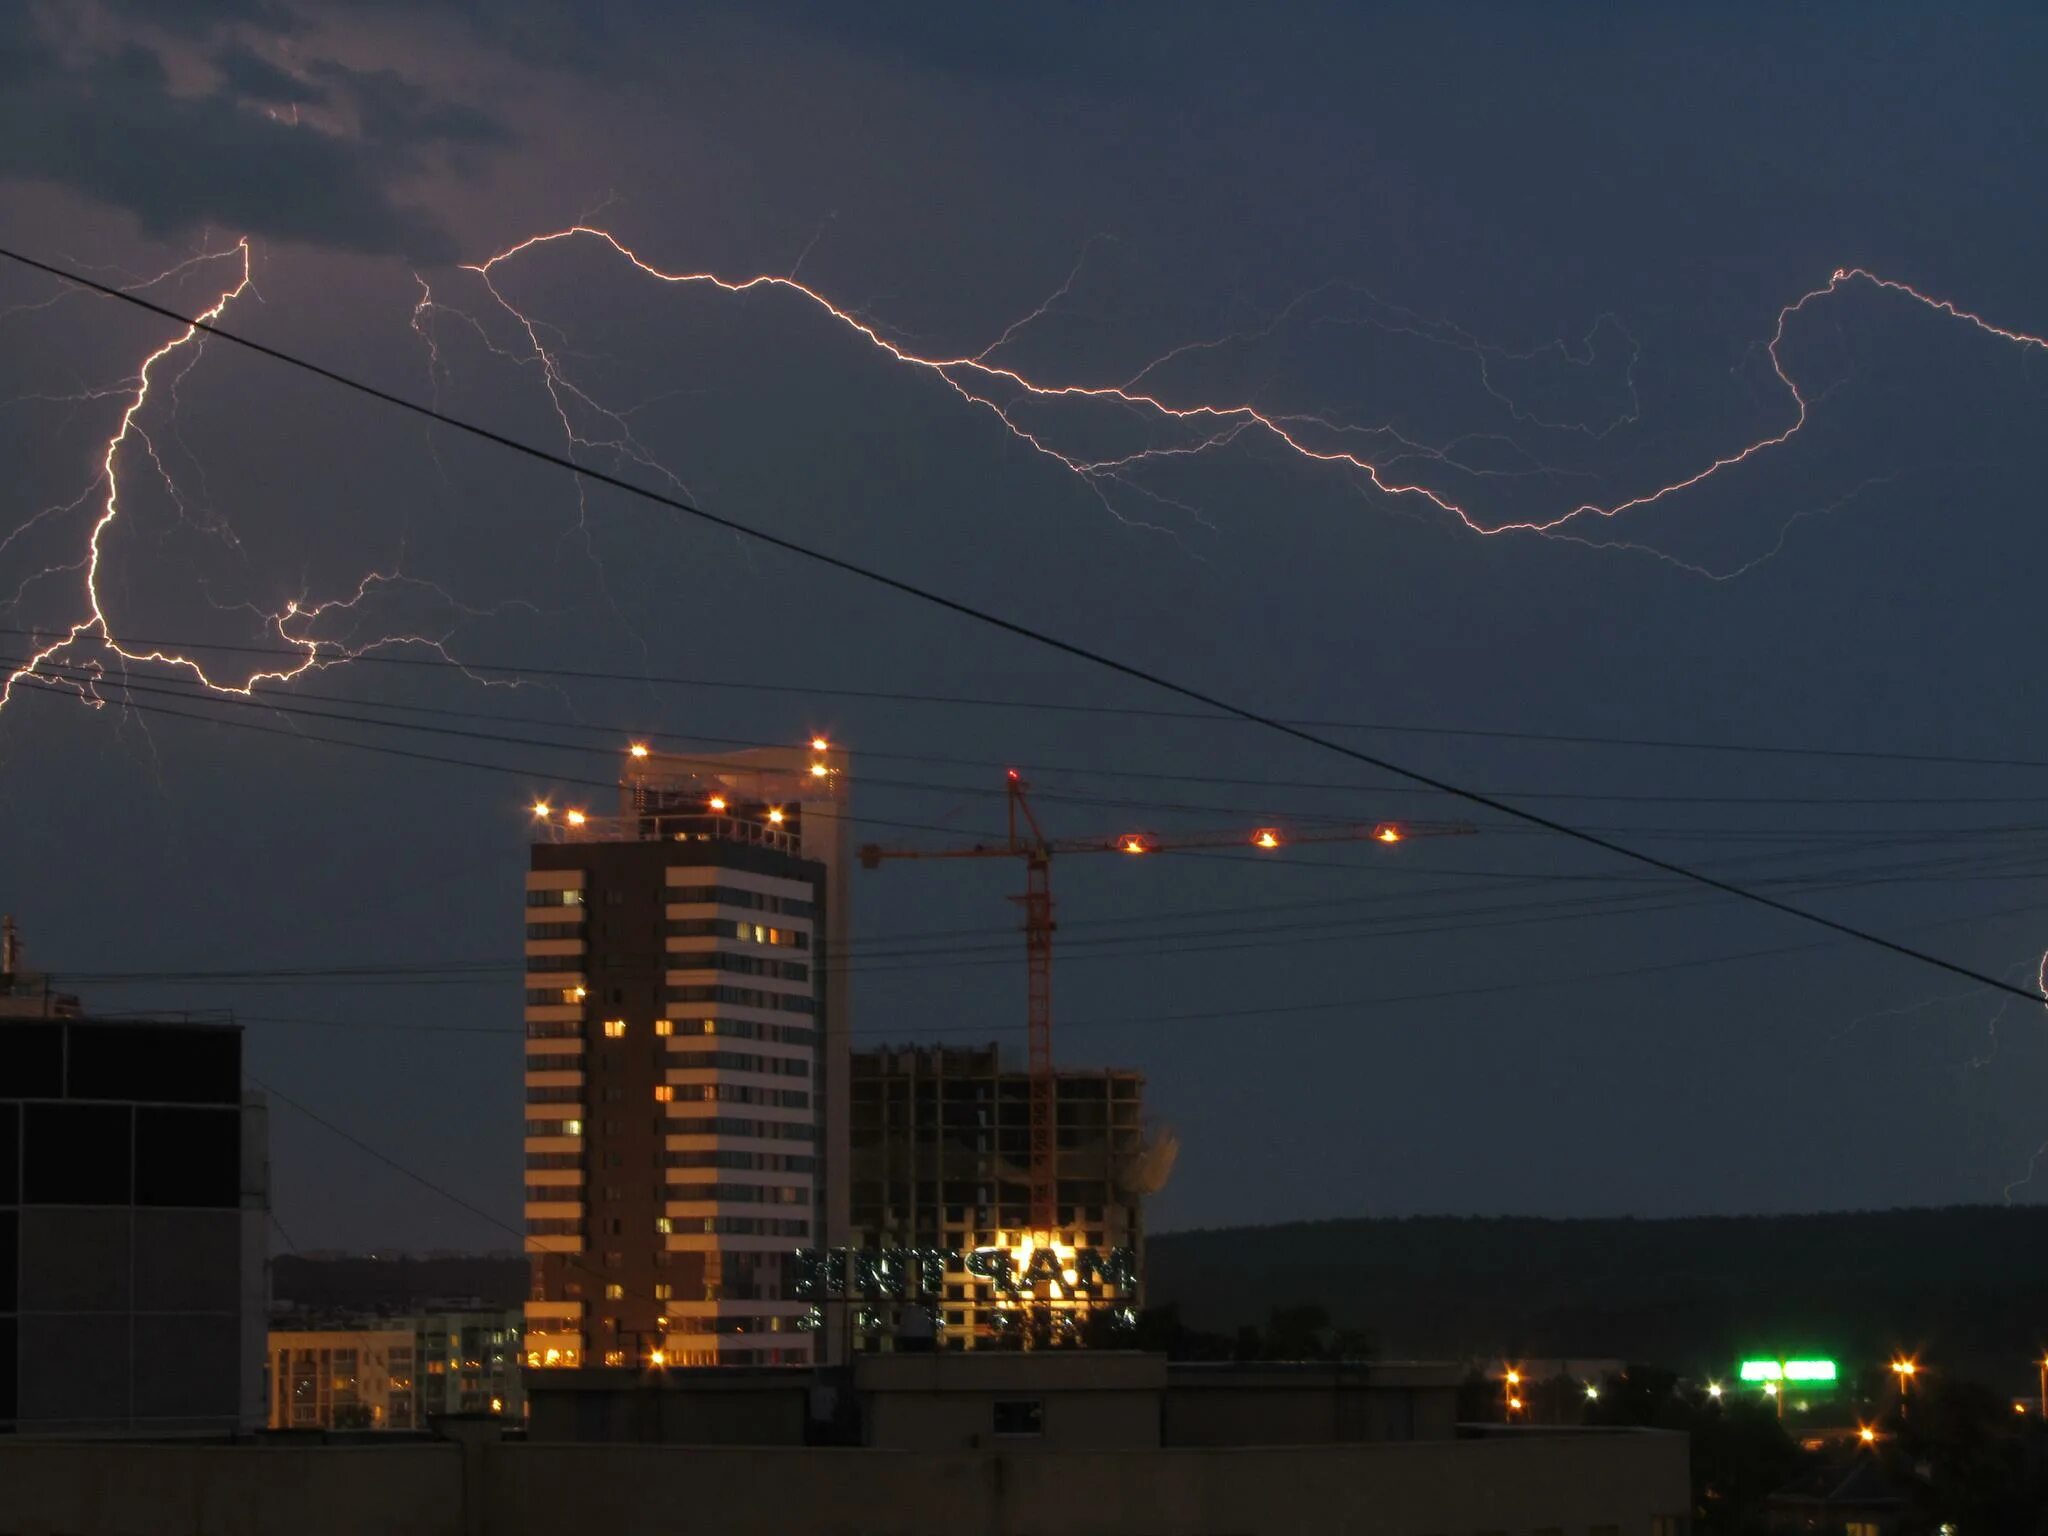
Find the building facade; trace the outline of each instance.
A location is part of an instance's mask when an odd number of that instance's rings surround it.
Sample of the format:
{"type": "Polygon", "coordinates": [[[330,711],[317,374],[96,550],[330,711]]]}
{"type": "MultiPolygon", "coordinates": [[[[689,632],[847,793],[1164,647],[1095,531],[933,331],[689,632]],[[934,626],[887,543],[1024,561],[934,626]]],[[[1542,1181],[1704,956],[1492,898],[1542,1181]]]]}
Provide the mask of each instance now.
{"type": "MultiPolygon", "coordinates": [[[[990,1047],[887,1047],[855,1052],[852,1064],[852,1244],[867,1253],[913,1250],[948,1254],[935,1330],[940,1347],[963,1348],[1009,1343],[1021,1329],[1057,1343],[1075,1334],[1090,1309],[1135,1307],[1142,1264],[1144,1198],[1164,1184],[1176,1148],[1170,1137],[1149,1136],[1145,1127],[1142,1074],[1128,1070],[1061,1070],[1056,1080],[1057,1228],[1052,1234],[1029,1233],[1029,1077],[990,1047]],[[1082,1274],[1075,1256],[1085,1249],[1102,1258],[1102,1270],[1082,1274]],[[1056,1258],[1027,1283],[1035,1253],[1048,1246],[1056,1258]]],[[[857,1348],[889,1348],[901,1328],[900,1309],[869,1305],[858,1283],[845,1286],[843,1326],[857,1348]]],[[[826,1327],[841,1324],[827,1305],[826,1327]]]]}
{"type": "Polygon", "coordinates": [[[269,1334],[269,1427],[273,1429],[367,1429],[410,1430],[421,1426],[415,1332],[396,1326],[358,1329],[272,1330],[269,1334]]]}
{"type": "Polygon", "coordinates": [[[845,757],[818,741],[809,750],[685,758],[636,748],[626,757],[617,816],[539,804],[526,890],[526,1221],[533,1285],[525,1316],[524,1360],[533,1367],[811,1363],[816,1357],[809,1307],[793,1296],[792,1255],[844,1224],[846,1124],[846,1029],[844,977],[832,963],[845,927],[845,757]]]}
{"type": "Polygon", "coordinates": [[[267,1128],[262,1101],[242,1090],[242,1031],[230,1025],[0,1017],[0,1305],[0,1434],[213,1433],[257,1428],[263,1423],[268,1199],[267,1128]]]}
{"type": "Polygon", "coordinates": [[[367,1317],[319,1327],[273,1328],[269,1335],[269,1427],[276,1429],[423,1429],[433,1415],[493,1413],[516,1419],[524,1412],[522,1357],[523,1312],[459,1309],[396,1317],[367,1317]]]}

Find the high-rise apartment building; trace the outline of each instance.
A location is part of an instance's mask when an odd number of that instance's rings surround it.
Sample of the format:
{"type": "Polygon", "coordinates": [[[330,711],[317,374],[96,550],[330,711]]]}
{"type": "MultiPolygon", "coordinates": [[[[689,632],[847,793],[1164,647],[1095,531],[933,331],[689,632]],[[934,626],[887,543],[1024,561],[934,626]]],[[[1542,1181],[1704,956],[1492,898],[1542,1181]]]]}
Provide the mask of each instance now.
{"type": "Polygon", "coordinates": [[[533,1268],[524,1347],[529,1366],[803,1363],[815,1360],[808,1306],[792,1294],[795,1250],[841,1239],[847,1224],[847,1011],[842,968],[848,865],[846,757],[819,739],[804,748],[691,757],[633,747],[625,758],[617,815],[566,805],[537,805],[526,894],[526,1244],[533,1268]]]}
{"type": "MultiPolygon", "coordinates": [[[[1171,1133],[1147,1132],[1141,1073],[1119,1069],[1061,1069],[1056,1076],[1057,1225],[1049,1234],[1030,1231],[1030,1077],[1002,1059],[997,1046],[956,1048],[917,1045],[867,1049],[852,1055],[852,1243],[869,1254],[938,1253],[945,1264],[934,1333],[941,1347],[966,1348],[1006,1343],[1022,1333],[1057,1342],[1072,1337],[1089,1310],[1135,1307],[1142,1261],[1144,1199],[1164,1184],[1178,1148],[1171,1133]],[[1032,1256],[1043,1248],[1053,1256],[1033,1267],[1032,1256]]],[[[855,1284],[844,1327],[857,1347],[888,1347],[903,1320],[888,1306],[863,1306],[855,1284]]],[[[843,1326],[828,1315],[827,1330],[843,1326]]]]}

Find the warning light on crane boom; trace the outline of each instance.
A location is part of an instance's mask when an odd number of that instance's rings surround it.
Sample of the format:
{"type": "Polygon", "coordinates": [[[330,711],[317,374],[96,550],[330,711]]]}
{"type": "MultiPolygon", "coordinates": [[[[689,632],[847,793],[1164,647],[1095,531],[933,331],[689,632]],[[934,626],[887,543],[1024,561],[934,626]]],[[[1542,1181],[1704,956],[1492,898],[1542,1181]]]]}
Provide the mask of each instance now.
{"type": "Polygon", "coordinates": [[[1396,843],[1402,840],[1402,834],[1398,828],[1392,825],[1383,825],[1374,834],[1377,841],[1389,844],[1396,843]]]}
{"type": "Polygon", "coordinates": [[[1264,849],[1273,849],[1281,846],[1281,839],[1277,830],[1272,828],[1260,828],[1254,833],[1252,841],[1255,846],[1264,849]]]}

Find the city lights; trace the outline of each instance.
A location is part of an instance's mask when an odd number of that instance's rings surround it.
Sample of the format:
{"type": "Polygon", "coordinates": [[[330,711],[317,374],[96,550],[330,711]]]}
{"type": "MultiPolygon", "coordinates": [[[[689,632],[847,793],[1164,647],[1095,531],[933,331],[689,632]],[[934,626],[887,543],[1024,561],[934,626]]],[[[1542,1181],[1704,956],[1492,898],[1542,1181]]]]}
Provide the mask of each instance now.
{"type": "Polygon", "coordinates": [[[779,825],[786,821],[785,813],[780,807],[770,808],[767,814],[767,818],[771,823],[779,825]]]}
{"type": "Polygon", "coordinates": [[[1593,1384],[1589,1383],[1584,1387],[1586,1397],[1589,1401],[1598,1399],[1600,1395],[1598,1387],[1593,1384]]]}
{"type": "Polygon", "coordinates": [[[565,814],[565,819],[570,826],[575,827],[583,826],[587,820],[585,813],[579,810],[571,809],[565,814]]]}
{"type": "Polygon", "coordinates": [[[812,750],[821,753],[829,750],[829,743],[826,737],[820,736],[813,736],[810,745],[812,750]]]}
{"type": "Polygon", "coordinates": [[[811,765],[810,772],[812,777],[822,779],[829,776],[830,768],[823,762],[815,762],[811,765]]]}
{"type": "Polygon", "coordinates": [[[723,812],[727,807],[727,801],[723,796],[713,795],[707,802],[709,809],[714,812],[723,812]]]}
{"type": "Polygon", "coordinates": [[[547,801],[536,801],[531,808],[534,818],[543,820],[551,816],[552,808],[547,801]]]}
{"type": "Polygon", "coordinates": [[[649,755],[649,748],[645,743],[635,742],[629,746],[629,754],[636,759],[646,759],[649,755]]]}
{"type": "Polygon", "coordinates": [[[1715,1401],[1719,1401],[1723,1394],[1723,1388],[1719,1382],[1710,1382],[1706,1389],[1708,1397],[1715,1401]]]}
{"type": "Polygon", "coordinates": [[[1867,1445],[1876,1443],[1877,1435],[1875,1429],[1867,1425],[1861,1425],[1858,1432],[1860,1441],[1867,1445]]]}
{"type": "Polygon", "coordinates": [[[1790,1383],[1833,1384],[1838,1380],[1837,1362],[1827,1359],[1752,1359],[1741,1362],[1739,1369],[1740,1380],[1770,1384],[1782,1381],[1790,1383]]]}

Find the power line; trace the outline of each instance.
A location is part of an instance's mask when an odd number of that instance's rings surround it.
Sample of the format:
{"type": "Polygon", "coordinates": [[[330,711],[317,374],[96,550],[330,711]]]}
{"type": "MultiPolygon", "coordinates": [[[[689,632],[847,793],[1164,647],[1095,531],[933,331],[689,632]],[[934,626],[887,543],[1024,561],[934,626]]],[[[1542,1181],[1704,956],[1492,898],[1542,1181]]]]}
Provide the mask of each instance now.
{"type": "MultiPolygon", "coordinates": [[[[1521,976],[1510,982],[1405,993],[1293,1003],[1263,1003],[1252,1007],[1145,1015],[1115,1015],[1062,1021],[1062,1030],[1084,1030],[1360,1010],[1377,1007],[1568,986],[1805,953],[1849,942],[1840,937],[1807,942],[1558,976],[1521,976]]],[[[521,1026],[410,1024],[382,1021],[342,1021],[237,1012],[236,1017],[243,1022],[326,1028],[382,1030],[398,1033],[447,1033],[521,1037],[524,1032],[521,1026]]],[[[1923,926],[1939,928],[2030,914],[2044,910],[2042,903],[2027,903],[1940,919],[1923,926]]],[[[913,1038],[1021,1033],[1027,1027],[1020,1024],[920,1028],[913,1038]]],[[[860,1038],[881,1038],[888,1032],[870,1029],[852,1032],[860,1038]]]]}
{"type": "Polygon", "coordinates": [[[144,297],[0,246],[0,257],[219,338],[392,407],[454,429],[518,455],[620,491],[707,524],[1089,664],[1355,762],[1703,886],[2028,1001],[2038,1000],[2026,989],[1948,959],[1610,839],[1446,779],[1349,746],[1095,649],[863,564],[750,525],[460,417],[420,403],[196,317],[184,315],[144,297]]]}
{"type": "MultiPolygon", "coordinates": [[[[808,696],[950,707],[1174,720],[1233,725],[1256,723],[1227,714],[1041,699],[1008,699],[899,690],[851,688],[820,684],[731,680],[430,657],[366,654],[348,657],[349,665],[424,668],[527,677],[808,696]]],[[[1633,749],[1911,763],[1923,765],[2045,769],[2048,759],[1748,742],[1723,742],[1610,734],[1553,732],[1470,726],[1442,726],[1290,716],[1283,723],[1305,728],[1530,742],[1566,746],[1605,746],[1633,749]]],[[[284,661],[303,658],[303,651],[211,640],[127,634],[126,643],[154,647],[197,647],[284,661]]],[[[0,634],[41,639],[48,632],[0,626],[0,634]]]]}
{"type": "MultiPolygon", "coordinates": [[[[616,756],[616,748],[309,708],[308,703],[334,703],[387,712],[455,719],[487,720],[608,736],[616,741],[712,743],[728,747],[787,747],[789,742],[694,732],[686,736],[631,727],[363,698],[291,688],[288,701],[225,695],[179,679],[147,684],[123,677],[116,685],[124,696],[140,693],[223,707],[256,708],[282,714],[582,755],[616,756]]],[[[1726,795],[1584,790],[1531,790],[1497,787],[1483,792],[1526,800],[1647,804],[1885,807],[1912,805],[2048,805],[2048,794],[1986,795],[1726,795]]],[[[1388,795],[1436,794],[1441,791],[1304,780],[1022,762],[861,748],[859,758],[994,770],[1015,768],[1028,773],[1205,785],[1388,795]]],[[[1325,815],[1287,811],[1272,805],[1251,806],[1112,797],[1041,788],[1034,792],[1037,800],[1118,808],[1222,815],[1269,814],[1325,815]]],[[[1008,792],[999,784],[894,779],[862,773],[859,782],[870,787],[998,799],[1008,792]]],[[[108,686],[108,678],[92,669],[45,665],[34,675],[83,685],[108,686]]],[[[666,752],[684,762],[712,769],[731,766],[718,756],[666,752]]],[[[26,657],[0,657],[0,666],[24,667],[26,657]]],[[[207,645],[211,642],[139,641],[129,636],[129,643],[207,645]]],[[[581,786],[598,781],[570,779],[581,786]]]]}
{"type": "MultiPolygon", "coordinates": [[[[341,1125],[245,1070],[245,1076],[252,1085],[377,1161],[504,1233],[519,1238],[523,1247],[529,1238],[523,1226],[514,1226],[383,1151],[341,1125]]],[[[560,1256],[569,1265],[602,1282],[614,1282],[613,1274],[588,1262],[577,1251],[546,1248],[537,1251],[541,1254],[560,1256]]]]}
{"type": "MultiPolygon", "coordinates": [[[[1274,948],[1346,938],[1422,937],[1582,919],[1591,916],[1651,915],[1692,906],[1707,898],[1698,894],[1676,895],[1668,884],[1662,892],[1597,893],[1565,901],[1551,899],[1404,912],[1385,917],[1341,917],[1086,937],[1069,941],[1061,949],[1069,962],[1274,948]]],[[[501,985],[509,979],[535,973],[524,957],[495,959],[177,971],[51,972],[67,986],[208,984],[217,986],[301,983],[378,986],[501,985]]],[[[949,943],[945,948],[908,947],[925,936],[902,935],[899,948],[857,946],[845,960],[811,967],[814,973],[869,975],[909,970],[928,971],[1013,965],[1014,942],[949,943]]],[[[1978,860],[1938,860],[1781,877],[1807,891],[1861,889],[1916,877],[1886,871],[1982,863],[1978,860]]],[[[647,972],[691,969],[695,951],[643,951],[606,956],[613,969],[647,972]]],[[[2029,853],[1992,860],[1993,871],[2030,866],[2011,873],[1930,875],[1938,879],[2040,878],[2042,853],[2029,853]]],[[[952,930],[935,938],[997,936],[1013,941],[1015,929],[952,930]]],[[[1389,893],[1359,902],[1404,899],[1389,893]]],[[[1237,910],[1265,915],[1269,909],[1250,907],[1237,910]]]]}

